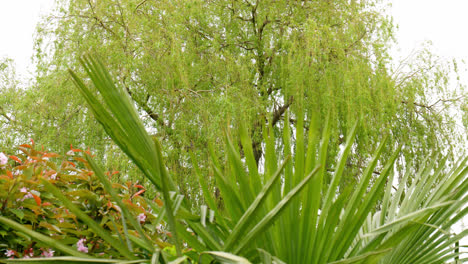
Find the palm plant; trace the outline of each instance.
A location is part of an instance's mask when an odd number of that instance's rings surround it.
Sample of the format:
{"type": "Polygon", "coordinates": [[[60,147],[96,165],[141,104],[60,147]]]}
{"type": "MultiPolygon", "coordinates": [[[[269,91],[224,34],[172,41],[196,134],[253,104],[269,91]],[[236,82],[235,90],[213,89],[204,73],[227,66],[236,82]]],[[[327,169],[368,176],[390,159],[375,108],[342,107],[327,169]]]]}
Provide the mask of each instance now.
{"type": "MultiPolygon", "coordinates": [[[[368,166],[359,177],[357,185],[345,187],[341,184],[348,157],[352,151],[357,125],[352,128],[331,173],[327,169],[327,151],[330,138],[330,124],[326,123],[320,136],[317,127],[310,126],[306,143],[301,113],[297,114],[294,151],[292,151],[291,130],[286,117],[283,132],[284,147],[279,157],[276,150],[277,144],[271,128],[264,133],[265,145],[264,167],[259,169],[254,158],[251,141],[245,128],[240,128],[239,132],[244,160],[227,130],[226,137],[226,162],[221,164],[211,149],[214,176],[222,198],[222,207],[204,182],[204,175],[197,173],[206,205],[201,207],[199,215],[194,215],[184,202],[164,165],[163,156],[159,143],[147,134],[135,108],[124,90],[116,86],[102,64],[91,56],[84,56],[81,62],[97,91],[92,90],[72,71],[72,76],[80,91],[87,101],[91,110],[110,136],[133,161],[156,188],[163,194],[165,211],[159,214],[168,224],[178,256],[177,262],[186,261],[188,255],[182,256],[182,241],[197,252],[198,259],[191,256],[193,260],[208,264],[213,259],[222,263],[249,263],[246,258],[253,262],[270,263],[442,263],[459,255],[450,247],[466,235],[467,230],[453,236],[449,231],[450,227],[468,213],[466,208],[468,185],[466,159],[461,161],[448,172],[444,161],[426,166],[413,178],[409,173],[403,176],[396,191],[392,191],[393,168],[400,149],[384,164],[380,175],[374,176],[373,172],[386,145],[384,139],[371,158],[368,166]]],[[[167,259],[157,257],[161,250],[147,239],[133,216],[120,204],[123,215],[139,233],[139,237],[125,234],[126,242],[118,241],[76,208],[53,186],[47,186],[52,193],[61,200],[104,239],[112,241],[123,257],[131,261],[157,263],[167,259]],[[141,247],[154,254],[152,260],[135,260],[131,253],[132,246],[141,247]]],[[[70,255],[75,255],[74,261],[89,261],[68,248],[59,248],[57,242],[52,241],[0,216],[0,221],[70,255]]],[[[88,161],[108,192],[118,200],[110,184],[97,165],[88,156],[88,161]]],[[[192,164],[198,172],[196,156],[192,155],[192,164]]]]}

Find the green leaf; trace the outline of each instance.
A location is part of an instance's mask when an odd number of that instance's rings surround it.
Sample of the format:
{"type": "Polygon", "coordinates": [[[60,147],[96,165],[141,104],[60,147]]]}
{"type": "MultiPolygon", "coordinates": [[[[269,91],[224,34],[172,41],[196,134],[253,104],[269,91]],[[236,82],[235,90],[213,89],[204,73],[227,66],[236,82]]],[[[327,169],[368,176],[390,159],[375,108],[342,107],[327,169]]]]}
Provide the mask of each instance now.
{"type": "Polygon", "coordinates": [[[244,258],[230,253],[218,251],[208,251],[200,253],[200,257],[199,262],[201,262],[202,257],[205,255],[209,255],[221,263],[228,264],[252,264],[248,260],[244,258]]]}

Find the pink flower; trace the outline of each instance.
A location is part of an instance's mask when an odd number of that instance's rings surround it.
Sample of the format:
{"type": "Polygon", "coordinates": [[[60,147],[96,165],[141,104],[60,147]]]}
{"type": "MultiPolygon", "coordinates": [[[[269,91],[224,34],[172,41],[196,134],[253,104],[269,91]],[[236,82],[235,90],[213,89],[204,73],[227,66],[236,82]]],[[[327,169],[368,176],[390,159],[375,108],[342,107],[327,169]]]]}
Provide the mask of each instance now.
{"type": "Polygon", "coordinates": [[[7,257],[11,257],[15,255],[17,253],[13,250],[7,250],[5,254],[7,257]]]}
{"type": "Polygon", "coordinates": [[[55,251],[49,248],[50,249],[44,250],[43,251],[41,255],[42,255],[42,256],[47,258],[48,257],[53,257],[54,255],[54,253],[55,251]]]}
{"type": "Polygon", "coordinates": [[[8,160],[8,158],[3,152],[1,153],[0,154],[0,165],[2,165],[2,166],[6,164],[7,164],[8,160]]]}
{"type": "Polygon", "coordinates": [[[27,191],[29,190],[25,187],[22,187],[20,190],[20,192],[25,193],[29,192],[27,191]]]}
{"type": "Polygon", "coordinates": [[[66,155],[73,156],[74,154],[73,150],[71,150],[67,152],[66,155]]]}
{"type": "Polygon", "coordinates": [[[138,215],[137,218],[138,219],[140,223],[144,223],[146,220],[146,215],[143,213],[142,213],[138,215]]]}
{"type": "Polygon", "coordinates": [[[50,178],[54,180],[56,180],[57,174],[58,173],[55,173],[51,175],[50,178]]]}
{"type": "Polygon", "coordinates": [[[28,199],[30,198],[33,198],[32,194],[29,192],[23,197],[22,201],[23,200],[28,199]]]}
{"type": "Polygon", "coordinates": [[[76,245],[77,245],[77,250],[81,252],[88,253],[88,249],[84,244],[84,243],[86,240],[87,239],[83,238],[79,240],[76,245]]]}
{"type": "Polygon", "coordinates": [[[24,251],[23,259],[24,258],[30,258],[34,256],[34,252],[33,248],[30,248],[24,251]]]}

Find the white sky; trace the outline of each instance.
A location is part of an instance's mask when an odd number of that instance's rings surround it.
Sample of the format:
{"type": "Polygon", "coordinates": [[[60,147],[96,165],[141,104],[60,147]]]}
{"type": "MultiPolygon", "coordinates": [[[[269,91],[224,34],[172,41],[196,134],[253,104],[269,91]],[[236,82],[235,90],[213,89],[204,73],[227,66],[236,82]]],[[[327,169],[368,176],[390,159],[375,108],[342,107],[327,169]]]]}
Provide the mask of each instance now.
{"type": "Polygon", "coordinates": [[[28,71],[34,71],[30,65],[33,48],[33,35],[35,30],[35,26],[39,20],[41,14],[44,14],[53,7],[54,0],[0,0],[0,57],[9,57],[14,59],[17,72],[24,77],[29,76],[28,71]]]}
{"type": "MultiPolygon", "coordinates": [[[[399,51],[394,55],[405,57],[420,46],[425,41],[433,41],[432,49],[434,53],[447,59],[455,58],[459,60],[464,60],[468,62],[468,1],[464,0],[391,0],[392,6],[390,12],[399,28],[396,35],[399,43],[399,51]]],[[[15,60],[17,73],[24,77],[30,77],[33,69],[30,64],[33,48],[33,37],[35,26],[41,15],[49,11],[53,5],[54,0],[0,0],[0,57],[7,56],[15,60]]],[[[468,81],[468,72],[461,77],[468,81]]]]}

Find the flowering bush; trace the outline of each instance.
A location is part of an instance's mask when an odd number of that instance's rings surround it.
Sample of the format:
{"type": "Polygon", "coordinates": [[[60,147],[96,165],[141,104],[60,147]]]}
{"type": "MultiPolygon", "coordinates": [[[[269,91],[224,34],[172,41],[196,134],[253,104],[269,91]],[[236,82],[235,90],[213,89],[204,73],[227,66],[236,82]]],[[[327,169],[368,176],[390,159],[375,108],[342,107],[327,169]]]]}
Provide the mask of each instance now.
{"type": "MultiPolygon", "coordinates": [[[[58,188],[77,206],[105,229],[114,234],[122,234],[124,227],[119,207],[112,201],[100,182],[89,168],[87,163],[80,153],[87,152],[72,148],[63,156],[42,150],[37,150],[32,140],[32,144],[24,144],[18,147],[20,154],[8,156],[4,153],[0,153],[0,215],[6,217],[23,225],[30,229],[46,235],[76,249],[81,252],[100,257],[119,258],[119,253],[110,245],[98,236],[63,205],[63,203],[46,190],[40,179],[44,179],[58,188]]],[[[141,196],[145,193],[144,187],[136,183],[127,182],[122,184],[113,183],[113,187],[144,230],[148,238],[162,248],[171,245],[163,241],[166,236],[163,225],[158,222],[159,208],[163,203],[156,197],[153,203],[141,196]]],[[[0,257],[17,258],[44,257],[56,256],[60,254],[22,233],[15,231],[7,226],[0,225],[0,257]]],[[[135,254],[146,255],[150,253],[143,250],[135,250],[135,254]]],[[[119,173],[114,171],[106,173],[109,178],[119,173]]],[[[129,234],[136,234],[135,230],[128,230],[129,234]]]]}

